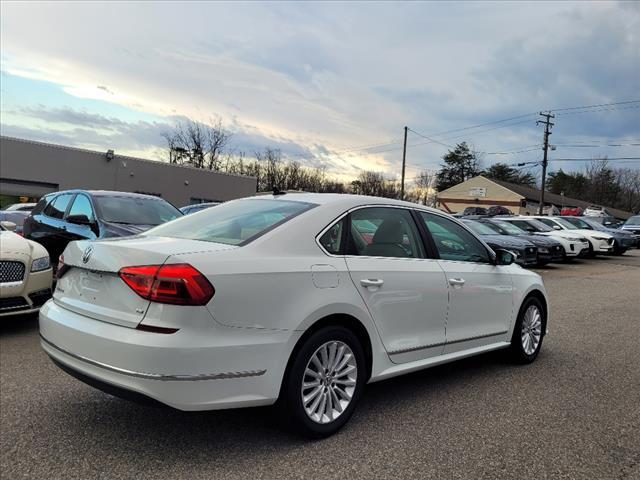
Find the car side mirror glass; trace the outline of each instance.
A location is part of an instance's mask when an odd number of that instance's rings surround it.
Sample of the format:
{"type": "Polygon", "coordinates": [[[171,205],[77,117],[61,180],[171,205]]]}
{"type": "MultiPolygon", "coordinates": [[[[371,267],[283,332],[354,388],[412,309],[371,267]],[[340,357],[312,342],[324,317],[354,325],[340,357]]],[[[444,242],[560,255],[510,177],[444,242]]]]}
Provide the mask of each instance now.
{"type": "Polygon", "coordinates": [[[93,223],[86,215],[82,214],[78,214],[76,215],[70,215],[66,218],[67,222],[79,225],[92,225],[93,223]]]}
{"type": "Polygon", "coordinates": [[[495,250],[496,256],[496,265],[509,265],[515,262],[515,255],[511,251],[502,249],[495,250]]]}
{"type": "Polygon", "coordinates": [[[562,228],[558,225],[553,225],[553,229],[556,230],[561,230],[562,228]]]}
{"type": "Polygon", "coordinates": [[[15,231],[16,229],[16,225],[14,222],[8,221],[2,221],[1,224],[6,230],[11,231],[15,231]]]}

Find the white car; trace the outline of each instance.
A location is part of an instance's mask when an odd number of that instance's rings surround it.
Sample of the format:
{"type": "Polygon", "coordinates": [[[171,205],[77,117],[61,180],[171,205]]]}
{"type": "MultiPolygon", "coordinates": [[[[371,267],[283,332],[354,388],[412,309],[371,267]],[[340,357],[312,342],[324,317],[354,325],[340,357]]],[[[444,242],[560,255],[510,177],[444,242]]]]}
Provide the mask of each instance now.
{"type": "Polygon", "coordinates": [[[69,243],[64,253],[54,296],[39,313],[42,347],[63,370],[98,388],[125,395],[144,396],[181,410],[206,410],[278,403],[287,425],[294,426],[305,435],[319,437],[333,433],[348,421],[366,384],[484,352],[506,348],[518,362],[531,363],[537,356],[547,329],[548,301],[541,277],[512,263],[515,257],[506,250],[493,251],[467,227],[440,211],[396,200],[336,194],[285,194],[236,200],[172,221],[135,237],[69,243]]]}
{"type": "Polygon", "coordinates": [[[509,222],[514,224],[520,228],[527,231],[532,234],[537,234],[547,236],[561,243],[566,258],[572,258],[587,255],[590,249],[590,244],[586,237],[577,233],[554,229],[542,222],[538,219],[530,216],[522,216],[518,217],[499,217],[500,220],[509,222]]]}
{"type": "Polygon", "coordinates": [[[19,314],[35,313],[51,296],[52,271],[48,254],[44,247],[33,241],[27,240],[12,231],[16,227],[12,222],[4,221],[0,224],[0,317],[11,316],[19,314]]]}
{"type": "Polygon", "coordinates": [[[610,215],[604,207],[596,205],[589,205],[584,211],[583,215],[586,216],[601,217],[605,217],[610,216],[610,215]]]}
{"type": "Polygon", "coordinates": [[[35,207],[36,203],[18,203],[16,204],[12,204],[7,206],[4,210],[7,211],[21,211],[30,212],[35,207]]]}
{"type": "Polygon", "coordinates": [[[535,216],[536,219],[557,231],[565,231],[569,233],[574,233],[586,237],[589,242],[589,256],[598,253],[613,253],[615,242],[615,238],[612,234],[602,231],[590,229],[583,229],[560,217],[553,217],[535,216]]]}

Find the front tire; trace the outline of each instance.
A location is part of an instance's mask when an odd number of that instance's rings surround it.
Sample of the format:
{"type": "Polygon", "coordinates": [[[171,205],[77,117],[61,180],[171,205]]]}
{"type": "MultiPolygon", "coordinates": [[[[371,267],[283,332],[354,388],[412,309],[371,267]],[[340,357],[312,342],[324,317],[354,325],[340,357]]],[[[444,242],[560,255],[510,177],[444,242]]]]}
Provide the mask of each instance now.
{"type": "Polygon", "coordinates": [[[353,413],[364,388],[367,372],[364,351],[357,337],[348,329],[338,326],[329,326],[319,330],[311,335],[294,354],[284,380],[280,398],[281,415],[298,433],[311,438],[322,438],[333,434],[345,425],[353,413]]]}
{"type": "Polygon", "coordinates": [[[546,323],[545,311],[540,301],[534,297],[529,297],[525,301],[520,309],[515,325],[511,341],[510,351],[512,359],[519,363],[525,364],[533,362],[538,355],[542,345],[546,323]]]}

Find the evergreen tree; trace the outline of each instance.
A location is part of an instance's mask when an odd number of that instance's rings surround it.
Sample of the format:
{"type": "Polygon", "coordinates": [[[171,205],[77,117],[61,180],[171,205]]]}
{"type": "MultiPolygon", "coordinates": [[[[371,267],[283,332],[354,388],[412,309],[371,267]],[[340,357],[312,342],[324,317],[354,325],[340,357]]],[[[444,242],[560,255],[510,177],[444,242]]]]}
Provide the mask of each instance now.
{"type": "Polygon", "coordinates": [[[476,153],[470,150],[465,141],[457,145],[453,151],[450,150],[442,157],[444,162],[436,177],[436,190],[442,191],[480,174],[481,170],[476,153]]]}

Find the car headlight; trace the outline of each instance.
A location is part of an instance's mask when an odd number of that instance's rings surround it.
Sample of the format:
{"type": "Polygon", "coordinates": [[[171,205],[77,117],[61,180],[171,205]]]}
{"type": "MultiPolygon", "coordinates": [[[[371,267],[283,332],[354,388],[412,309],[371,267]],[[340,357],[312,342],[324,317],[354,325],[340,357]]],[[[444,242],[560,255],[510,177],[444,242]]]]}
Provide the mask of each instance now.
{"type": "Polygon", "coordinates": [[[606,241],[609,239],[605,237],[594,237],[596,236],[592,237],[595,240],[602,241],[606,241]]]}
{"type": "Polygon", "coordinates": [[[45,256],[45,257],[38,258],[32,261],[31,272],[37,272],[45,270],[50,268],[50,261],[49,256],[45,256]]]}
{"type": "Polygon", "coordinates": [[[582,238],[574,237],[570,237],[566,239],[573,242],[582,242],[583,240],[582,238]]]}

